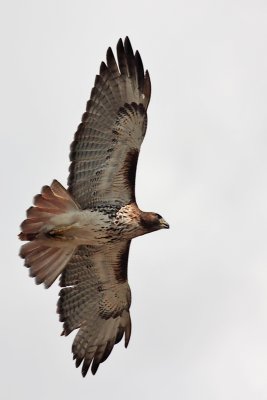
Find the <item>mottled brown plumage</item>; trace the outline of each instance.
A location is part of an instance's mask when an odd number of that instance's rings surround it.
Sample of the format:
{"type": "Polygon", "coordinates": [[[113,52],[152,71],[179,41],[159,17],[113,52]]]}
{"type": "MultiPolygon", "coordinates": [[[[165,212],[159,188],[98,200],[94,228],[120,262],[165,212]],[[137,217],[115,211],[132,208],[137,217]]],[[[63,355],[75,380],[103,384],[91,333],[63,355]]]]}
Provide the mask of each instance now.
{"type": "Polygon", "coordinates": [[[125,337],[125,347],[129,342],[131,331],[131,321],[129,311],[131,300],[131,294],[127,278],[127,268],[130,243],[133,238],[169,226],[159,214],[141,211],[136,204],[135,193],[135,183],[136,169],[140,148],[147,128],[147,116],[146,111],[150,100],[151,86],[148,71],[144,72],[142,61],[138,51],[134,54],[129,40],[126,36],[124,44],[120,38],[117,47],[117,63],[110,47],[107,52],[107,62],[102,64],[84,114],[71,146],[70,161],[69,187],[66,191],[60,183],[54,180],[50,186],[44,186],[40,194],[34,197],[34,206],[27,211],[27,219],[22,223],[19,238],[28,242],[21,247],[20,254],[38,284],[43,282],[48,288],[60,274],[61,289],[58,304],[58,312],[63,323],[63,335],[67,335],[74,330],[78,329],[72,349],[77,368],[82,363],[82,373],[84,377],[90,367],[93,374],[97,371],[99,364],[106,360],[116,343],[125,337]]]}

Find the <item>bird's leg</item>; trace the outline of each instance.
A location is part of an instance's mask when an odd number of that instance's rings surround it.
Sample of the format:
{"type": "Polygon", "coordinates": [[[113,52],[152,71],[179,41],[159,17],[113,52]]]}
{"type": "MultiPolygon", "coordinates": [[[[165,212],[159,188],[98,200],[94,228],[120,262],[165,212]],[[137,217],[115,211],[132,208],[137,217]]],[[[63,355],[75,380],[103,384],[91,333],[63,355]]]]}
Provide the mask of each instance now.
{"type": "Polygon", "coordinates": [[[76,226],[76,224],[71,224],[69,225],[60,225],[55,227],[47,233],[49,236],[57,239],[70,239],[73,237],[68,235],[66,236],[65,234],[76,226]]]}

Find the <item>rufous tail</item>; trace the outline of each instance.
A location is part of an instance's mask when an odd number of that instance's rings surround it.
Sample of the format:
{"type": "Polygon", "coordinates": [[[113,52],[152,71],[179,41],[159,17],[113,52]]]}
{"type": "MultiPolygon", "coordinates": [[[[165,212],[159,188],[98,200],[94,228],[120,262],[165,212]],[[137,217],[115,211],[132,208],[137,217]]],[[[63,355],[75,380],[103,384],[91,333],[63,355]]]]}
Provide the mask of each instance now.
{"type": "Polygon", "coordinates": [[[50,186],[44,186],[40,194],[36,195],[33,200],[34,206],[27,209],[27,217],[21,225],[21,232],[18,237],[22,240],[30,241],[22,246],[21,245],[20,256],[25,259],[25,266],[30,269],[30,276],[35,277],[37,284],[44,283],[46,287],[51,286],[67,264],[75,250],[76,246],[71,245],[71,242],[65,243],[59,238],[58,231],[54,236],[54,231],[49,232],[48,228],[50,219],[56,215],[79,209],[79,207],[65,189],[58,181],[54,180],[50,186]]]}

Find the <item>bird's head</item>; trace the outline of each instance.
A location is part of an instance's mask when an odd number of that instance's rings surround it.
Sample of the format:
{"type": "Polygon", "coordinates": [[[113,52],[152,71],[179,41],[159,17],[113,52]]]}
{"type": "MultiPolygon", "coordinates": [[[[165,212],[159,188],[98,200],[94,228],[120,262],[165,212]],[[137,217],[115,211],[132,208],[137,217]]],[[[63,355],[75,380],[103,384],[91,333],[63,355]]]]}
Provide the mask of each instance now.
{"type": "Polygon", "coordinates": [[[140,218],[140,223],[141,225],[147,233],[161,229],[169,229],[169,224],[164,220],[162,216],[156,213],[152,212],[142,212],[140,218]]]}

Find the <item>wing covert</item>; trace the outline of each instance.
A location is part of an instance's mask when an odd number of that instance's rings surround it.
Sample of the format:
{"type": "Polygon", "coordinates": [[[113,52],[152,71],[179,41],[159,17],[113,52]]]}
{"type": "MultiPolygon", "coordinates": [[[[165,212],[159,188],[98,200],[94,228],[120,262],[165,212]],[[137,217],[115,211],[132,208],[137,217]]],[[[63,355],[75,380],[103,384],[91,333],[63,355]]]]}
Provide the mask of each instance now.
{"type": "Polygon", "coordinates": [[[151,92],[151,86],[148,72],[144,72],[142,61],[138,51],[134,54],[129,40],[126,36],[124,44],[120,38],[117,47],[118,64],[110,47],[107,52],[107,63],[102,62],[99,75],[96,76],[94,87],[84,115],[76,133],[71,148],[70,158],[71,162],[68,182],[69,186],[69,191],[82,208],[94,207],[106,201],[123,205],[135,200],[134,193],[135,175],[139,151],[146,131],[147,123],[146,111],[149,103],[151,92]]]}

